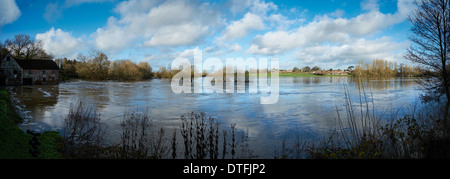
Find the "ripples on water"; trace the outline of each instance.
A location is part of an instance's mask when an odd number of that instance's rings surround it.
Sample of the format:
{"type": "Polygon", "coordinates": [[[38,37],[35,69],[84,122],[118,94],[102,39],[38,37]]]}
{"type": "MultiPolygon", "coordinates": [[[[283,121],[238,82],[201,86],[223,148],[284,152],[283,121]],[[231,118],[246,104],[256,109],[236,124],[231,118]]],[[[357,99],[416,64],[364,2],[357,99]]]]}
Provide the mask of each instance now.
{"type": "MultiPolygon", "coordinates": [[[[256,154],[263,157],[272,158],[274,151],[281,146],[281,142],[285,136],[292,136],[298,130],[305,139],[317,140],[336,126],[336,105],[339,111],[343,112],[345,103],[343,83],[347,85],[354,105],[359,106],[360,82],[350,77],[282,77],[279,82],[280,88],[278,103],[270,105],[260,104],[260,98],[267,94],[236,94],[176,94],[172,92],[169,80],[161,79],[136,82],[87,82],[83,81],[64,83],[58,85],[38,86],[21,86],[13,90],[15,100],[26,120],[21,126],[24,130],[31,129],[42,131],[53,130],[61,131],[71,103],[77,100],[82,100],[96,105],[101,113],[101,117],[108,125],[111,132],[107,140],[113,144],[120,139],[120,123],[125,113],[135,111],[149,114],[154,124],[170,130],[179,127],[181,123],[179,116],[191,112],[202,112],[219,120],[225,127],[235,123],[237,128],[242,131],[248,131],[251,144],[256,154]]],[[[417,101],[420,92],[418,84],[412,79],[390,78],[392,79],[379,79],[362,82],[369,101],[373,100],[376,111],[389,114],[390,109],[401,109],[395,114],[400,116],[407,113],[409,107],[417,101]]]]}

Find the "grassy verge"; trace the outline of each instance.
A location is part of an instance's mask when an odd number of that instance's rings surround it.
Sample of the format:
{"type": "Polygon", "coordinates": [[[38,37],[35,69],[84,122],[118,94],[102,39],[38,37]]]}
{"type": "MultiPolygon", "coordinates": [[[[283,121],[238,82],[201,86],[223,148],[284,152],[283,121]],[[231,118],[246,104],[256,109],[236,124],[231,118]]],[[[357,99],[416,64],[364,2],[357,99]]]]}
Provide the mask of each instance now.
{"type": "Polygon", "coordinates": [[[346,76],[353,76],[351,75],[317,75],[309,73],[297,73],[291,72],[293,73],[279,73],[279,76],[282,77],[324,77],[337,76],[341,77],[346,76]]]}
{"type": "Polygon", "coordinates": [[[61,142],[63,137],[58,133],[60,132],[52,131],[49,131],[42,133],[42,135],[38,137],[41,144],[39,148],[40,153],[42,153],[37,157],[40,159],[55,159],[62,158],[62,155],[59,150],[61,147],[61,142]]]}
{"type": "MultiPolygon", "coordinates": [[[[12,106],[10,102],[9,94],[5,89],[0,89],[0,155],[0,159],[30,159],[34,158],[29,151],[32,148],[29,142],[32,138],[32,136],[23,132],[17,125],[22,119],[12,106]]],[[[39,149],[41,153],[38,158],[59,158],[56,150],[57,143],[57,139],[61,136],[56,132],[45,132],[39,137],[39,141],[41,145],[39,149]]]]}
{"type": "Polygon", "coordinates": [[[21,121],[20,115],[18,115],[10,104],[9,95],[6,90],[0,90],[0,144],[1,142],[0,149],[0,158],[6,159],[23,158],[23,159],[32,158],[31,154],[28,152],[31,147],[28,143],[32,136],[26,134],[20,129],[15,124],[21,121]]]}
{"type": "MultiPolygon", "coordinates": [[[[318,75],[310,73],[306,73],[302,72],[298,73],[291,72],[287,72],[285,73],[279,73],[279,77],[335,77],[333,76],[340,77],[349,77],[354,75],[318,75]]],[[[259,74],[250,74],[250,76],[255,76],[259,77],[259,74]]],[[[271,75],[271,73],[267,73],[267,76],[270,77],[271,75]]]]}

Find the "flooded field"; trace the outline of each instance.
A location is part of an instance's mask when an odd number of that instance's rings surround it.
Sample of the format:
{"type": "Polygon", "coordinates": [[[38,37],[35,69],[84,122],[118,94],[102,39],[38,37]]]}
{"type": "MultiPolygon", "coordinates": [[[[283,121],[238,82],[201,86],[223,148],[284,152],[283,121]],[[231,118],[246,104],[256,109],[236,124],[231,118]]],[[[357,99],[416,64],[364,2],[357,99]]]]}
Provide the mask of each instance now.
{"type": "Polygon", "coordinates": [[[268,95],[259,93],[205,94],[176,94],[172,92],[169,80],[159,79],[136,82],[94,82],[78,81],[45,86],[22,86],[12,89],[15,102],[25,119],[24,123],[20,124],[20,128],[42,131],[54,130],[61,131],[64,125],[64,119],[67,115],[71,104],[79,100],[96,105],[101,113],[101,118],[108,126],[110,133],[107,139],[107,143],[115,143],[120,140],[121,130],[120,123],[123,119],[124,114],[134,112],[148,114],[155,126],[163,127],[169,130],[179,128],[181,123],[180,116],[192,112],[203,112],[208,116],[215,117],[224,127],[234,124],[241,133],[247,132],[253,151],[262,158],[273,158],[274,151],[279,149],[282,140],[299,132],[304,139],[311,140],[318,140],[336,127],[337,110],[345,114],[345,108],[344,83],[347,87],[354,106],[360,106],[360,92],[364,90],[368,101],[372,102],[376,112],[387,116],[392,115],[401,116],[407,113],[412,108],[411,104],[416,104],[420,93],[419,85],[411,78],[396,78],[368,80],[361,82],[351,77],[280,77],[279,99],[276,104],[260,104],[260,98],[268,95]]]}

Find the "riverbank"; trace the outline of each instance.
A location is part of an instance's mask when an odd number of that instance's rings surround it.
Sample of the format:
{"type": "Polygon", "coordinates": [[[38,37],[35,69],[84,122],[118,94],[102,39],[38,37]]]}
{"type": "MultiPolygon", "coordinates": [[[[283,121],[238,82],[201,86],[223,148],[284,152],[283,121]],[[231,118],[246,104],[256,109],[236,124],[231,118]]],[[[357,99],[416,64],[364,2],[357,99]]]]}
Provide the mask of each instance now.
{"type": "Polygon", "coordinates": [[[354,75],[325,75],[327,74],[323,75],[319,75],[311,73],[307,73],[301,72],[298,73],[294,72],[283,72],[278,74],[280,75],[278,76],[283,77],[349,77],[354,75]]]}
{"type": "Polygon", "coordinates": [[[29,150],[33,150],[33,148],[30,144],[30,140],[32,140],[32,136],[29,134],[27,134],[23,131],[16,125],[22,121],[21,116],[16,112],[14,108],[11,104],[9,94],[6,90],[0,88],[0,144],[0,159],[28,159],[39,158],[43,159],[54,158],[59,158],[59,154],[57,151],[58,140],[62,139],[58,132],[51,131],[42,133],[41,135],[37,137],[40,144],[37,150],[41,153],[37,157],[33,157],[29,150]]]}
{"type": "MultiPolygon", "coordinates": [[[[281,72],[277,75],[280,77],[351,77],[354,75],[332,75],[324,74],[322,75],[310,73],[304,72],[281,72]]],[[[254,74],[250,74],[246,73],[246,77],[251,76],[255,76],[259,77],[259,75],[258,73],[254,74]]],[[[267,77],[271,77],[271,73],[267,73],[267,77]]]]}

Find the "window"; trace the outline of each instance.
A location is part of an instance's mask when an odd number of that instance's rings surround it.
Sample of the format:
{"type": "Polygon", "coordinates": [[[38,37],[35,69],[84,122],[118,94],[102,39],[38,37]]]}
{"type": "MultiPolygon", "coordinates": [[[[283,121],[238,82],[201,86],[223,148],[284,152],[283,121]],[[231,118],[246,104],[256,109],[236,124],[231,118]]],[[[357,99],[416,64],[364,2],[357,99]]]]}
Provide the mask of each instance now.
{"type": "Polygon", "coordinates": [[[32,74],[32,70],[30,70],[29,69],[28,74],[32,74]]]}
{"type": "Polygon", "coordinates": [[[13,70],[13,74],[18,74],[18,70],[13,70]]]}
{"type": "Polygon", "coordinates": [[[42,74],[46,74],[46,71],[44,70],[43,69],[42,74]]]}
{"type": "Polygon", "coordinates": [[[43,78],[43,82],[46,82],[46,78],[43,78]]]}
{"type": "Polygon", "coordinates": [[[52,74],[55,74],[55,70],[52,70],[52,74]]]}

